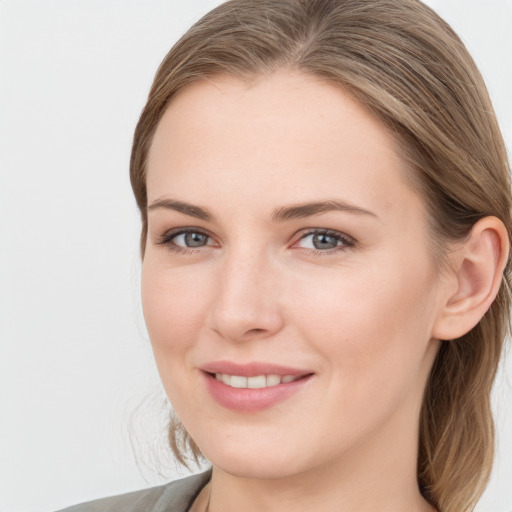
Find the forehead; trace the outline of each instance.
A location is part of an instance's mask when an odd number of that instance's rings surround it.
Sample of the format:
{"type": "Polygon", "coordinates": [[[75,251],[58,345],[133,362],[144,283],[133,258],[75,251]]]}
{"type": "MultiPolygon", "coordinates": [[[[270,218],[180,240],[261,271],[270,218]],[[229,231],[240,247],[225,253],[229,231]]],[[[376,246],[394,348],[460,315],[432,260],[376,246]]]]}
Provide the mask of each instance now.
{"type": "Polygon", "coordinates": [[[397,194],[405,192],[410,200],[413,193],[404,178],[407,171],[397,154],[395,138],[379,121],[341,89],[317,78],[296,73],[280,72],[248,82],[225,76],[197,82],[181,90],[173,99],[157,128],[149,155],[147,183],[149,201],[168,193],[187,195],[187,200],[205,202],[227,189],[240,200],[240,205],[247,207],[249,198],[259,194],[258,204],[313,200],[319,196],[341,195],[340,199],[359,203],[363,207],[376,202],[381,209],[395,209],[397,194]]]}

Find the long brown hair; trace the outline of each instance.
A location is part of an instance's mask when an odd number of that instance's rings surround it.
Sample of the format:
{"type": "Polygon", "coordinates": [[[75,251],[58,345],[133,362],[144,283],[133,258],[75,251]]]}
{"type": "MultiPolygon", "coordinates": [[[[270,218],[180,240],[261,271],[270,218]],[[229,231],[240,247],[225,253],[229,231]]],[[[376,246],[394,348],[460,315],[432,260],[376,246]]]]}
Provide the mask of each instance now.
{"type": "MultiPolygon", "coordinates": [[[[194,81],[220,74],[248,79],[280,69],[289,69],[320,77],[342,88],[379,118],[396,136],[402,157],[409,163],[411,183],[424,197],[430,219],[432,248],[441,263],[446,242],[464,238],[479,218],[494,214],[512,234],[509,168],[505,147],[485,85],[479,72],[463,44],[451,28],[430,9],[416,0],[232,0],[214,9],[193,26],[170,51],[159,68],[135,132],[131,160],[131,182],[142,218],[141,250],[143,256],[147,233],[146,161],[154,133],[167,106],[176,92],[194,81]]],[[[421,411],[417,477],[420,490],[429,502],[443,512],[462,512],[472,510],[487,482],[493,461],[494,429],[490,406],[490,393],[509,323],[511,267],[508,263],[498,297],[477,326],[460,339],[443,341],[428,382],[421,411]]],[[[187,448],[197,458],[199,450],[177,421],[170,429],[171,445],[179,460],[185,462],[187,448]]]]}

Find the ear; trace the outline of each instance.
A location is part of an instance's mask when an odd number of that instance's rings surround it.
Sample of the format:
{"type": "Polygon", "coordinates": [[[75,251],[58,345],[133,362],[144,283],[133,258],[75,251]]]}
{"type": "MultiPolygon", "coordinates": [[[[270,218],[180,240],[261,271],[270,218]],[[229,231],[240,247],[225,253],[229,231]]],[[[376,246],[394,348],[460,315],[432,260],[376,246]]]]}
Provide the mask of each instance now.
{"type": "Polygon", "coordinates": [[[510,244],[507,231],[503,223],[498,218],[490,216],[478,221],[473,227],[469,236],[458,250],[454,252],[452,259],[453,266],[449,271],[450,275],[448,280],[451,284],[447,289],[446,296],[443,300],[442,307],[434,324],[432,336],[436,339],[449,340],[461,337],[475,327],[490,307],[497,295],[501,284],[504,270],[508,259],[510,244]]]}

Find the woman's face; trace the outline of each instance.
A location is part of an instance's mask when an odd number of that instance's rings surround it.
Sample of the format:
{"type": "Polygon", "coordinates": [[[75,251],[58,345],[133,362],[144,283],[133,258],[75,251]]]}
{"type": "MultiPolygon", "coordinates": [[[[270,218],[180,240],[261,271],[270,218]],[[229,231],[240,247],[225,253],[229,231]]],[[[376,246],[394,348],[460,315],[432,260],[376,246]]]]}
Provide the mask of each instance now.
{"type": "Polygon", "coordinates": [[[181,91],[168,108],[156,132],[149,157],[147,178],[149,231],[141,278],[144,314],[162,382],[179,418],[207,458],[216,466],[232,474],[271,479],[323,467],[355,467],[388,454],[415,464],[419,412],[423,390],[439,344],[432,336],[446,287],[436,272],[428,246],[427,222],[421,198],[409,187],[404,177],[407,171],[395,153],[393,139],[383,126],[338,88],[311,77],[281,72],[249,84],[226,76],[196,83],[181,91]]]}

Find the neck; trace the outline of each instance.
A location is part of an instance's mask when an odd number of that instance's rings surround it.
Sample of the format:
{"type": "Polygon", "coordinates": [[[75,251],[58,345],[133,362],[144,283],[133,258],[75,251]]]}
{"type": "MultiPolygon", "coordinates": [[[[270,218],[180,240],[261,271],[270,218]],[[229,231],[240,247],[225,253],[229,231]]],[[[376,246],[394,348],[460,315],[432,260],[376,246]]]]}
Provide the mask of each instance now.
{"type": "Polygon", "coordinates": [[[382,512],[436,512],[422,497],[416,485],[404,486],[393,485],[387,488],[382,480],[376,481],[374,486],[369,485],[367,475],[364,483],[355,478],[334,479],[332,474],[328,475],[319,471],[316,478],[308,478],[304,475],[291,479],[271,481],[234,477],[215,468],[212,477],[211,487],[208,491],[209,500],[208,512],[233,512],[241,510],[245,512],[255,512],[263,510],[270,512],[279,512],[291,510],[295,512],[309,512],[313,510],[321,510],[325,512],[366,512],[370,510],[378,510],[382,512]]]}
{"type": "Polygon", "coordinates": [[[436,512],[420,494],[416,479],[417,455],[417,427],[407,429],[408,433],[395,431],[396,423],[391,420],[388,431],[382,432],[371,441],[366,440],[365,445],[356,447],[339,461],[332,460],[325,464],[300,472],[276,478],[266,478],[262,475],[234,475],[214,466],[212,476],[209,512],[233,512],[237,511],[252,512],[262,511],[277,512],[292,510],[296,512],[309,512],[316,509],[325,512],[366,512],[373,509],[382,512],[436,512]]]}

